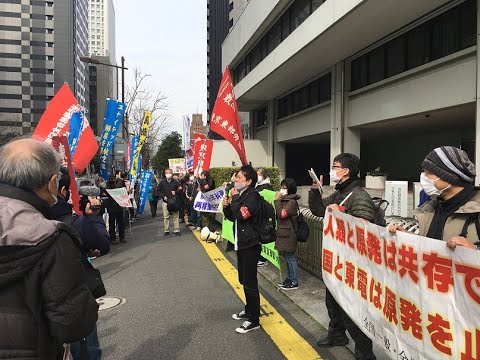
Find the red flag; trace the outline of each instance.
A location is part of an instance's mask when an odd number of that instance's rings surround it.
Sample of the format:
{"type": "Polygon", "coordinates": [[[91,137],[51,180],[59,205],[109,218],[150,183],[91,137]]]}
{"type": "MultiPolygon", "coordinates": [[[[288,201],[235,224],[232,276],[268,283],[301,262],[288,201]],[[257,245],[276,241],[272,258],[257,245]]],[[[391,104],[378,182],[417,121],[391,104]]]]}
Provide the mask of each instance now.
{"type": "Polygon", "coordinates": [[[211,130],[220,135],[231,143],[237,152],[243,165],[248,164],[244,144],[243,135],[241,129],[240,120],[236,100],[233,89],[233,84],[228,66],[227,66],[224,73],[210,121],[210,126],[211,130]]]}
{"type": "Polygon", "coordinates": [[[71,157],[68,142],[68,138],[64,136],[54,136],[51,143],[54,149],[59,153],[62,160],[62,166],[66,167],[68,170],[70,178],[70,186],[71,198],[73,207],[76,214],[80,215],[82,214],[79,207],[80,197],[79,197],[77,185],[71,157]]]}
{"type": "Polygon", "coordinates": [[[195,173],[198,174],[202,171],[208,171],[210,168],[211,158],[213,150],[213,140],[201,140],[196,142],[195,146],[195,150],[194,165],[195,173]]]}
{"type": "Polygon", "coordinates": [[[192,147],[194,153],[195,147],[197,142],[201,140],[205,140],[207,136],[201,133],[194,132],[192,143],[191,149],[192,147]]]}
{"type": "MultiPolygon", "coordinates": [[[[58,136],[63,136],[68,133],[70,120],[72,113],[80,111],[81,108],[67,84],[64,84],[60,90],[56,94],[43,114],[33,134],[34,137],[51,144],[53,137],[58,136]]],[[[77,172],[83,172],[88,163],[95,155],[98,150],[98,144],[89,123],[86,117],[82,126],[78,145],[73,158],[73,164],[77,172]]]]}

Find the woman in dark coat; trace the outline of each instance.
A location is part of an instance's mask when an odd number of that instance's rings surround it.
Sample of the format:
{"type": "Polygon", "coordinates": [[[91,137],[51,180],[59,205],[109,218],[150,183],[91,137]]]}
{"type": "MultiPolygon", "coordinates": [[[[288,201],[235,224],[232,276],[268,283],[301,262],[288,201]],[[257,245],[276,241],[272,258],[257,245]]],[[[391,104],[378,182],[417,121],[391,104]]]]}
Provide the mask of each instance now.
{"type": "Polygon", "coordinates": [[[281,189],[276,195],[275,206],[277,218],[277,239],[275,243],[275,248],[279,251],[283,251],[285,256],[288,272],[288,278],[278,286],[284,290],[289,290],[298,289],[298,270],[297,261],[295,255],[297,244],[296,230],[298,226],[298,205],[297,201],[301,197],[296,194],[297,190],[296,182],[292,178],[287,178],[281,181],[281,189]]]}

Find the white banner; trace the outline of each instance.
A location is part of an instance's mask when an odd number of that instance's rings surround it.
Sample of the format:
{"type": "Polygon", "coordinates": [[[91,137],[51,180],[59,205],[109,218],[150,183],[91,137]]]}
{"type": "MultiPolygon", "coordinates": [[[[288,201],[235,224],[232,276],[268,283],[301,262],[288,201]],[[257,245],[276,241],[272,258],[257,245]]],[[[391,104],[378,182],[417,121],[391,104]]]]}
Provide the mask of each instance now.
{"type": "Polygon", "coordinates": [[[207,212],[218,213],[222,212],[221,203],[223,198],[225,194],[225,187],[221,187],[205,193],[199,192],[196,197],[194,203],[194,210],[202,212],[207,212]]]}
{"type": "Polygon", "coordinates": [[[169,168],[173,170],[171,171],[175,174],[186,173],[186,166],[185,159],[183,158],[179,158],[175,159],[169,159],[169,168]]]}
{"type": "Polygon", "coordinates": [[[191,148],[190,136],[191,120],[189,116],[190,115],[184,115],[183,118],[183,126],[184,138],[183,136],[184,141],[185,153],[188,152],[191,148]]]}
{"type": "Polygon", "coordinates": [[[106,189],[107,193],[115,200],[115,202],[122,207],[128,207],[126,208],[132,207],[127,190],[125,187],[121,187],[123,188],[113,189],[106,189]]]}
{"type": "Polygon", "coordinates": [[[327,213],[325,220],[322,255],[323,280],[340,305],[358,326],[393,359],[404,360],[433,360],[454,359],[469,360],[480,359],[480,251],[456,247],[455,252],[448,249],[445,242],[400,232],[394,236],[388,233],[386,229],[341,213],[327,213]]]}

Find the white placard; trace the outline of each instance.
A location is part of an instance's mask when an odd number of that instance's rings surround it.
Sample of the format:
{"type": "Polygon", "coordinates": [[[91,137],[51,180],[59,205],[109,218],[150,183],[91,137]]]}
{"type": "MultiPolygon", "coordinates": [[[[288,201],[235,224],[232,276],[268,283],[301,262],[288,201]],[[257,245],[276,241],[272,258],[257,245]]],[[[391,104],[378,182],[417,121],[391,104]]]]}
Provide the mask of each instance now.
{"type": "Polygon", "coordinates": [[[132,207],[127,190],[125,187],[121,187],[123,188],[113,189],[106,189],[107,193],[112,197],[115,202],[122,207],[126,207],[127,208],[132,207]]]}
{"type": "Polygon", "coordinates": [[[386,181],[385,186],[385,200],[389,201],[389,206],[386,210],[386,216],[395,216],[408,217],[408,181],[386,181]]]}

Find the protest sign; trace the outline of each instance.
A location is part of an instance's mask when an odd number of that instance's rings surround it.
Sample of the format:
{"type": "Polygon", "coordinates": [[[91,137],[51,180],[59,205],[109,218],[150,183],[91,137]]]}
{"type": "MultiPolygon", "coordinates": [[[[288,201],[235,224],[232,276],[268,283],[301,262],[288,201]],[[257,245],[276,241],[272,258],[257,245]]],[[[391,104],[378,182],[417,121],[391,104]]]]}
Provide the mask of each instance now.
{"type": "Polygon", "coordinates": [[[323,281],[340,305],[358,326],[366,334],[393,359],[429,359],[434,360],[451,359],[474,360],[480,356],[480,266],[480,252],[459,247],[453,252],[447,248],[445,242],[422,237],[401,231],[394,235],[389,234],[386,229],[342,213],[327,213],[324,223],[322,258],[323,281]]]}
{"type": "Polygon", "coordinates": [[[173,170],[171,171],[175,174],[185,173],[186,171],[186,166],[185,159],[183,158],[177,158],[175,159],[169,159],[169,168],[173,170]]]}
{"type": "Polygon", "coordinates": [[[387,216],[395,216],[408,217],[408,181],[386,181],[385,186],[385,198],[389,203],[389,207],[386,209],[385,214],[387,216]]]}
{"type": "Polygon", "coordinates": [[[194,210],[202,212],[208,212],[215,213],[222,212],[221,206],[222,199],[225,194],[225,187],[221,187],[205,193],[199,192],[196,197],[194,203],[194,210]]]}
{"type": "Polygon", "coordinates": [[[143,214],[149,190],[150,185],[153,178],[153,172],[149,171],[145,171],[141,173],[140,188],[140,194],[138,208],[138,214],[143,214]]]}
{"type": "Polygon", "coordinates": [[[112,197],[115,202],[122,207],[126,207],[127,208],[132,207],[127,190],[125,187],[121,187],[123,188],[113,189],[106,189],[107,193],[112,197]]]}
{"type": "MultiPolygon", "coordinates": [[[[278,251],[275,248],[275,243],[273,242],[268,244],[262,244],[262,250],[261,255],[265,258],[277,268],[280,269],[280,263],[278,251]]],[[[222,225],[222,238],[233,243],[235,242],[233,230],[233,223],[224,217],[222,225]]],[[[263,198],[273,205],[275,198],[275,192],[270,190],[264,190],[259,193],[263,198]]]]}

